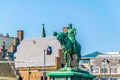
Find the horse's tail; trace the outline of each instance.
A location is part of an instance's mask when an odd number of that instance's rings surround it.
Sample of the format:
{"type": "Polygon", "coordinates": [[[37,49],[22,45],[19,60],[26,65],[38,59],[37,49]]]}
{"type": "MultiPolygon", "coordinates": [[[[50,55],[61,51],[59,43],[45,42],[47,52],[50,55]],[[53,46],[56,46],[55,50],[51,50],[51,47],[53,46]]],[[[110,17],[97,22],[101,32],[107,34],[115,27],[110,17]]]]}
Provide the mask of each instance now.
{"type": "Polygon", "coordinates": [[[77,56],[80,60],[81,58],[81,45],[76,41],[77,52],[77,56]]]}

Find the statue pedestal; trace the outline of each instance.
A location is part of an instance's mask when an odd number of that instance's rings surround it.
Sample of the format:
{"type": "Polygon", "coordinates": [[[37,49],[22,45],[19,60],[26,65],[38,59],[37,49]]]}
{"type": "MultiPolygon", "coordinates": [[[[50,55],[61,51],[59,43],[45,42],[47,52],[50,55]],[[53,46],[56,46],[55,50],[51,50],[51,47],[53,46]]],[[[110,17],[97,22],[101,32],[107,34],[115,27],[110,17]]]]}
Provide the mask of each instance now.
{"type": "Polygon", "coordinates": [[[96,77],[92,75],[88,73],[88,72],[81,69],[67,68],[62,68],[62,69],[48,73],[47,72],[47,76],[51,77],[50,78],[50,80],[91,80],[96,77]]]}

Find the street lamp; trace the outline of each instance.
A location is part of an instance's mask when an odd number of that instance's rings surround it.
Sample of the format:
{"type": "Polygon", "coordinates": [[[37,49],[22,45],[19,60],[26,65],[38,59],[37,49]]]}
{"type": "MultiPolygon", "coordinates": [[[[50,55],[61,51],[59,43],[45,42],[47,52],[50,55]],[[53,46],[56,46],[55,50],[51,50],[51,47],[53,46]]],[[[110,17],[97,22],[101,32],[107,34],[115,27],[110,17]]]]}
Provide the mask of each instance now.
{"type": "Polygon", "coordinates": [[[104,71],[103,69],[104,73],[104,79],[105,77],[105,64],[106,64],[110,63],[108,59],[103,59],[102,62],[104,62],[104,71]]]}

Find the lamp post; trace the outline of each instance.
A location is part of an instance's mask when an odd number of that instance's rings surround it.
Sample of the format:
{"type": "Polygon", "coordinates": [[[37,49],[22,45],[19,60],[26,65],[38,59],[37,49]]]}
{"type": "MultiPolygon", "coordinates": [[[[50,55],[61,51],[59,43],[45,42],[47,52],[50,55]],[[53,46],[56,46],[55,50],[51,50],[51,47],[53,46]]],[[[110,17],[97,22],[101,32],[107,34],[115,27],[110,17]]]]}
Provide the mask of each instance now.
{"type": "Polygon", "coordinates": [[[45,56],[47,52],[47,55],[50,55],[52,53],[52,49],[51,46],[48,46],[47,49],[44,49],[44,58],[43,71],[43,80],[45,80],[45,63],[46,61],[45,60],[46,56],[45,56]]]}
{"type": "Polygon", "coordinates": [[[45,80],[45,71],[44,73],[45,69],[45,56],[46,50],[44,48],[44,59],[43,70],[43,80],[45,80]]]}
{"type": "Polygon", "coordinates": [[[103,69],[104,73],[104,79],[105,77],[105,64],[108,64],[109,62],[109,60],[107,59],[103,59],[102,62],[104,62],[104,71],[103,69]]]}

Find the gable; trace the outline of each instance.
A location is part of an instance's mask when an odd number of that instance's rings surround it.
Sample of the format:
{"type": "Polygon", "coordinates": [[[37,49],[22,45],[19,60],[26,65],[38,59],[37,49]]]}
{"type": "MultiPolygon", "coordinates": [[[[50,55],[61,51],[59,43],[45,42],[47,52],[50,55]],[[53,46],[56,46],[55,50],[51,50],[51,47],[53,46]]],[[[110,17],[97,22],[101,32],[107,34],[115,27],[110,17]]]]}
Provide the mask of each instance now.
{"type": "Polygon", "coordinates": [[[30,39],[26,39],[22,40],[20,44],[17,48],[17,50],[15,54],[16,59],[14,60],[17,61],[25,61],[22,63],[16,63],[16,67],[27,67],[34,66],[32,67],[39,66],[43,66],[44,62],[44,50],[48,50],[47,49],[48,45],[49,46],[52,48],[52,52],[51,55],[47,55],[47,52],[45,51],[45,66],[52,66],[56,64],[54,64],[55,62],[55,57],[59,56],[58,55],[58,49],[61,49],[61,46],[57,39],[54,37],[46,37],[42,38],[38,38],[30,39]],[[32,62],[34,63],[29,63],[32,62]]]}

